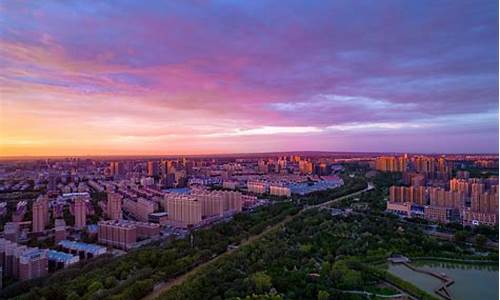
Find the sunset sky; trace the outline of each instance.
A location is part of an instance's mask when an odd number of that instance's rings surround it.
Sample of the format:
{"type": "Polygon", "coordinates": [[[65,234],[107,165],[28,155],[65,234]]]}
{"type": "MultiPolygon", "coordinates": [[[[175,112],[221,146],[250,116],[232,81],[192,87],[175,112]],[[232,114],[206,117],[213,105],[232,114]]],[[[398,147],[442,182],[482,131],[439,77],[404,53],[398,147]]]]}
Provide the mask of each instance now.
{"type": "Polygon", "coordinates": [[[120,1],[2,1],[0,7],[0,155],[193,154],[310,150],[339,151],[464,152],[498,152],[498,1],[200,1],[120,1]]]}

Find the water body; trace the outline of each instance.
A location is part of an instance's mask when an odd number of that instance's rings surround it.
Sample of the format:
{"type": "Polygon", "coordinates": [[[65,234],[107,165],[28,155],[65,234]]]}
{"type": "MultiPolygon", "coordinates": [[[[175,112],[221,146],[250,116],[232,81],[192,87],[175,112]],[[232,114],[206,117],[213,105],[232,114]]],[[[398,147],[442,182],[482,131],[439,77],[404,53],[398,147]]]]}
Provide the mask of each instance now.
{"type": "MultiPolygon", "coordinates": [[[[448,289],[451,294],[453,299],[459,300],[478,299],[487,300],[492,299],[496,300],[499,299],[499,288],[498,283],[499,281],[498,266],[482,265],[476,265],[449,263],[433,262],[419,262],[412,264],[419,268],[438,273],[444,273],[450,277],[455,281],[448,289]]],[[[416,272],[403,265],[395,265],[389,264],[389,271],[403,279],[414,284],[420,288],[434,294],[434,289],[438,288],[441,284],[440,280],[432,276],[416,272]]]]}

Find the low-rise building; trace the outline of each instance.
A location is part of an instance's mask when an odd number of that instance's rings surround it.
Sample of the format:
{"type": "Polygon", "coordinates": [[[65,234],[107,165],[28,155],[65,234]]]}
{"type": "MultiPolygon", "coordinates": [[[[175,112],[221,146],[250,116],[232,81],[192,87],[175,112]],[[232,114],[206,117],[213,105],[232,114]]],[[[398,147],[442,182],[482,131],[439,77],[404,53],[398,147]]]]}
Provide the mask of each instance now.
{"type": "Polygon", "coordinates": [[[50,271],[54,271],[58,269],[65,268],[71,265],[78,263],[80,260],[79,256],[70,254],[67,253],[54,250],[48,250],[47,253],[49,268],[50,271]]]}
{"type": "Polygon", "coordinates": [[[248,180],[247,185],[248,192],[258,194],[263,194],[267,192],[267,186],[264,182],[254,181],[249,181],[248,180]]]}
{"type": "Polygon", "coordinates": [[[91,258],[105,254],[108,250],[106,248],[98,245],[66,240],[62,240],[57,245],[62,251],[76,255],[80,256],[80,259],[91,258]]]}
{"type": "Polygon", "coordinates": [[[497,226],[498,224],[498,214],[492,213],[487,213],[477,212],[466,208],[461,211],[461,217],[463,226],[464,225],[482,225],[480,224],[491,226],[497,226]]]}
{"type": "Polygon", "coordinates": [[[437,222],[442,223],[459,222],[460,218],[460,214],[458,209],[454,208],[447,207],[431,206],[425,206],[424,212],[424,216],[426,220],[434,221],[437,222]]]}
{"type": "Polygon", "coordinates": [[[270,185],[269,187],[271,195],[283,197],[290,197],[291,195],[291,190],[289,187],[278,185],[270,185]]]}
{"type": "Polygon", "coordinates": [[[153,213],[149,214],[148,219],[149,222],[161,225],[164,225],[168,223],[168,213],[166,212],[156,212],[158,213],[153,213]]]}
{"type": "Polygon", "coordinates": [[[132,248],[137,241],[142,238],[148,238],[160,235],[160,225],[152,223],[140,222],[121,220],[110,220],[108,221],[102,221],[98,223],[98,242],[110,246],[126,250],[132,248]]]}
{"type": "Polygon", "coordinates": [[[398,215],[407,217],[411,216],[411,203],[407,202],[394,202],[388,201],[386,211],[397,214],[398,215]]]}

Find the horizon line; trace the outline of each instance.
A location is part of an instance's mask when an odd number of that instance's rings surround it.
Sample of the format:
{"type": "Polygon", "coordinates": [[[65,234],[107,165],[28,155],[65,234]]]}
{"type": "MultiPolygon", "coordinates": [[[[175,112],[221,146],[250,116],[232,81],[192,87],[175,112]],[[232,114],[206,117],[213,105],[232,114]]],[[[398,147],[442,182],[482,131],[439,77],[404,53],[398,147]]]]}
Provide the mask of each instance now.
{"type": "Polygon", "coordinates": [[[73,155],[69,154],[55,155],[0,155],[0,160],[25,159],[61,158],[79,158],[83,157],[88,158],[123,157],[194,157],[217,156],[259,155],[280,154],[316,153],[317,154],[323,153],[338,154],[407,154],[446,155],[499,155],[499,153],[487,152],[433,152],[419,151],[415,152],[407,151],[345,151],[323,150],[313,150],[295,151],[292,150],[288,151],[275,151],[253,152],[234,152],[216,153],[194,154],[114,154],[85,154],[73,155]]]}

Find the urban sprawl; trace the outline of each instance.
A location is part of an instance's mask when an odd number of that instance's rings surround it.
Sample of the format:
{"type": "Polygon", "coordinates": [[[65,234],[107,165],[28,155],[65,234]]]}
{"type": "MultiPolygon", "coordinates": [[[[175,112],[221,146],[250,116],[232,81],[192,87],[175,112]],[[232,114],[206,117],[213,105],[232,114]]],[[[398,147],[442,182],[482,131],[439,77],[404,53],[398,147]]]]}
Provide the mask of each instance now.
{"type": "Polygon", "coordinates": [[[393,213],[403,218],[421,218],[438,223],[457,223],[470,226],[482,225],[493,226],[498,225],[498,177],[478,175],[477,170],[498,168],[498,156],[478,155],[458,155],[316,154],[271,154],[253,156],[166,158],[74,158],[19,160],[7,160],[0,163],[0,218],[3,229],[0,245],[1,281],[3,285],[44,276],[57,270],[108,253],[119,256],[130,250],[155,241],[182,238],[191,232],[213,224],[230,220],[237,214],[250,213],[258,207],[323,190],[339,188],[344,184],[341,174],[346,164],[354,163],[367,166],[367,178],[372,172],[401,173],[403,185],[390,187],[387,197],[387,213],[393,213]]]}

